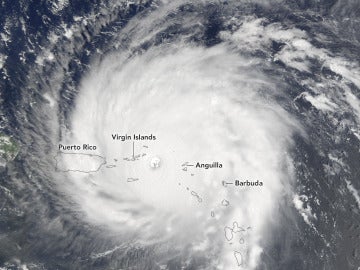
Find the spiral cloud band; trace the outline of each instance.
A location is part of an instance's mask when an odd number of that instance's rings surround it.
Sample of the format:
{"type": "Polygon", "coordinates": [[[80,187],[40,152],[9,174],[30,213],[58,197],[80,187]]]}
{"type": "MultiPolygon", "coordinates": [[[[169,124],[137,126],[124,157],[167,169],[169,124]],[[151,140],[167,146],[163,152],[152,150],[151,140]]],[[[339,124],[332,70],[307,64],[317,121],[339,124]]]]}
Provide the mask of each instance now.
{"type": "MultiPolygon", "coordinates": [[[[212,262],[220,269],[231,269],[238,264],[253,269],[261,252],[261,242],[268,223],[272,222],[272,210],[277,207],[279,194],[287,188],[292,176],[287,151],[291,149],[292,135],[297,124],[271,97],[277,84],[275,78],[269,78],[257,68],[258,63],[232,52],[229,46],[221,45],[206,49],[186,44],[178,44],[152,48],[141,54],[129,57],[123,54],[114,54],[105,58],[83,79],[72,121],[71,131],[62,144],[68,145],[85,143],[97,146],[97,154],[106,158],[108,164],[95,173],[87,174],[72,171],[71,191],[91,221],[127,235],[133,235],[139,243],[146,245],[173,241],[179,250],[190,247],[194,251],[204,252],[210,250],[219,255],[218,261],[212,262]],[[226,184],[236,179],[246,184],[237,187],[226,184]],[[133,136],[139,136],[151,140],[136,140],[133,136]],[[244,235],[235,241],[236,231],[244,235]],[[208,164],[207,168],[195,165],[208,164]]],[[[66,157],[63,162],[68,166],[81,161],[66,157]]]]}
{"type": "Polygon", "coordinates": [[[267,0],[101,0],[49,0],[1,1],[0,27],[0,269],[43,269],[194,270],[315,270],[351,270],[360,266],[360,194],[359,169],[360,151],[360,1],[342,0],[321,1],[267,0]]]}

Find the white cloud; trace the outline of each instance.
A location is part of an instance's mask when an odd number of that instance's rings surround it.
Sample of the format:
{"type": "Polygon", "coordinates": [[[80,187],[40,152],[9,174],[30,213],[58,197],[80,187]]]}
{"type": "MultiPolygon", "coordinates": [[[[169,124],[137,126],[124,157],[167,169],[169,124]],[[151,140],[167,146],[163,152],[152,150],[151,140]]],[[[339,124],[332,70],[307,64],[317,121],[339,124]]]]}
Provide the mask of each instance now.
{"type": "MultiPolygon", "coordinates": [[[[298,124],[282,108],[259,94],[266,87],[270,94],[275,88],[274,82],[254,68],[254,62],[230,52],[223,45],[208,49],[192,47],[183,47],[179,44],[171,48],[154,48],[141,55],[127,59],[125,55],[113,55],[108,57],[83,80],[72,121],[72,132],[70,137],[64,139],[64,143],[88,143],[98,145],[99,154],[110,160],[118,159],[117,167],[109,169],[104,168],[97,173],[86,176],[73,173],[69,189],[93,223],[105,225],[109,228],[138,238],[139,242],[147,244],[169,240],[184,244],[189,241],[195,248],[219,240],[224,241],[221,226],[237,221],[244,226],[252,227],[252,231],[247,243],[248,255],[246,259],[250,268],[254,268],[261,252],[260,241],[265,232],[280,193],[286,187],[285,183],[293,179],[286,151],[292,144],[291,136],[298,124]],[[123,158],[131,153],[131,143],[115,141],[111,138],[111,133],[132,134],[155,134],[158,140],[147,143],[149,147],[147,157],[135,163],[124,162],[123,158]],[[185,161],[217,161],[223,163],[223,169],[195,170],[193,177],[183,172],[181,166],[185,161]],[[236,179],[261,180],[265,186],[245,189],[224,188],[220,182],[224,179],[231,181],[236,179]],[[163,164],[156,170],[150,170],[148,156],[159,156],[163,164]],[[196,192],[203,200],[200,204],[185,187],[196,192]],[[218,233],[210,232],[205,229],[217,223],[218,233]],[[225,198],[231,203],[226,209],[220,203],[225,198]],[[140,179],[130,183],[126,181],[127,177],[135,177],[140,179]],[[211,211],[215,212],[217,219],[211,217],[211,211]]],[[[227,269],[235,263],[232,251],[224,245],[222,251],[227,269]]],[[[136,142],[137,151],[141,150],[141,144],[136,142]]]]}
{"type": "Polygon", "coordinates": [[[302,96],[316,108],[319,110],[326,111],[335,111],[336,108],[338,108],[338,106],[327,98],[324,94],[321,94],[317,96],[311,96],[309,93],[305,92],[300,95],[302,96]]]}

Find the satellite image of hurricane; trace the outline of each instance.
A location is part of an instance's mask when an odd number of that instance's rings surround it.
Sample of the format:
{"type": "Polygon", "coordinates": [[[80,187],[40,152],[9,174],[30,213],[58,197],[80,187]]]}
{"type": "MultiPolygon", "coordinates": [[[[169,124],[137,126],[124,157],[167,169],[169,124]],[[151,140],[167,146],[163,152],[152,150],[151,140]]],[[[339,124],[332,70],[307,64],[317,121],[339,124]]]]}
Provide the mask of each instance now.
{"type": "Polygon", "coordinates": [[[37,0],[0,0],[0,270],[300,270],[360,270],[360,0],[37,0]]]}

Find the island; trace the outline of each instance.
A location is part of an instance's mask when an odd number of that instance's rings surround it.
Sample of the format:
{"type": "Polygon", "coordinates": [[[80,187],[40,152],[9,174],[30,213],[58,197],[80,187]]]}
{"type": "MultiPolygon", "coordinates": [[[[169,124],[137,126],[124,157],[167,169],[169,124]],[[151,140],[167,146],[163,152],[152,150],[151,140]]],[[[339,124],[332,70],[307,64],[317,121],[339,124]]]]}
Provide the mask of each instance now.
{"type": "Polygon", "coordinates": [[[75,153],[69,153],[59,152],[54,156],[55,162],[55,166],[57,171],[68,172],[72,171],[73,172],[79,172],[86,173],[97,172],[102,166],[106,164],[106,158],[101,156],[93,154],[75,153]]]}
{"type": "Polygon", "coordinates": [[[4,167],[8,164],[7,163],[15,159],[19,151],[19,147],[13,138],[4,134],[0,133],[0,167],[4,167]]]}

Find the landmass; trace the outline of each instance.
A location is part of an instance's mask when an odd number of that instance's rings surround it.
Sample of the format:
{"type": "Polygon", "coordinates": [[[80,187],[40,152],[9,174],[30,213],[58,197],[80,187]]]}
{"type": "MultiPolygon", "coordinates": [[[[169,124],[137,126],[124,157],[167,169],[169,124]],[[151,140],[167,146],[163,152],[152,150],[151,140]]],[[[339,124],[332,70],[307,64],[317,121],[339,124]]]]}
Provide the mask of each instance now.
{"type": "Polygon", "coordinates": [[[80,172],[87,173],[96,172],[106,163],[106,159],[99,155],[90,154],[76,153],[67,153],[59,152],[54,158],[56,162],[56,171],[71,172],[69,171],[76,172],[80,172]]]}
{"type": "Polygon", "coordinates": [[[19,151],[19,147],[15,141],[15,140],[11,138],[11,137],[4,134],[0,133],[0,167],[5,167],[8,162],[14,160],[17,155],[19,151]]]}

